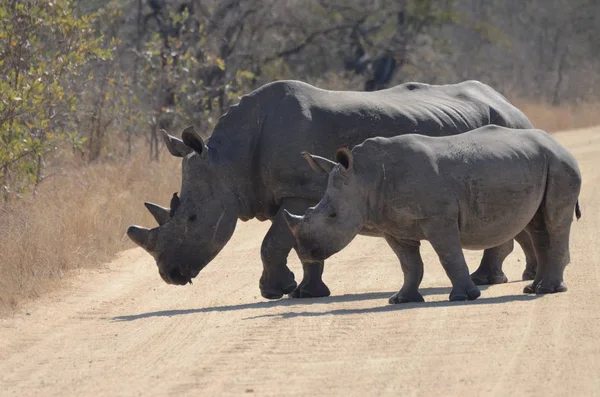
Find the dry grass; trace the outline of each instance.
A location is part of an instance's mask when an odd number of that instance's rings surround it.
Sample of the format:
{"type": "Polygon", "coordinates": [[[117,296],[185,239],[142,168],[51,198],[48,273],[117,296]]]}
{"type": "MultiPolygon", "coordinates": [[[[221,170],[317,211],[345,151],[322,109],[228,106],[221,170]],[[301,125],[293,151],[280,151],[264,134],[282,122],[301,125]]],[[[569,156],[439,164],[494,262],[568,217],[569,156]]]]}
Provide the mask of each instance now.
{"type": "Polygon", "coordinates": [[[547,103],[529,101],[517,98],[513,98],[511,102],[525,113],[532,122],[535,127],[550,132],[554,132],[564,130],[581,128],[598,125],[600,124],[600,103],[585,103],[573,105],[564,105],[559,107],[553,106],[547,103]]]}
{"type": "MultiPolygon", "coordinates": [[[[16,308],[24,300],[35,298],[57,284],[69,270],[101,263],[110,260],[117,252],[134,246],[124,234],[129,224],[153,225],[154,221],[144,208],[143,201],[152,201],[167,206],[172,194],[180,188],[180,160],[164,154],[160,164],[148,163],[145,149],[141,149],[142,155],[122,163],[110,162],[92,165],[76,165],[71,161],[62,162],[62,173],[47,180],[39,189],[36,198],[31,197],[0,204],[0,312],[16,308]]],[[[600,124],[600,104],[556,107],[541,103],[535,103],[513,99],[514,103],[524,111],[536,126],[549,132],[600,124]]]]}
{"type": "Polygon", "coordinates": [[[143,205],[143,201],[152,201],[168,206],[171,195],[180,188],[180,161],[165,154],[160,164],[149,164],[145,155],[122,163],[108,163],[82,166],[64,171],[62,175],[51,177],[39,187],[37,196],[16,200],[0,205],[0,312],[16,308],[22,301],[39,296],[57,283],[69,270],[101,263],[110,259],[119,251],[134,246],[125,235],[126,227],[131,224],[150,226],[156,224],[143,205]]]}

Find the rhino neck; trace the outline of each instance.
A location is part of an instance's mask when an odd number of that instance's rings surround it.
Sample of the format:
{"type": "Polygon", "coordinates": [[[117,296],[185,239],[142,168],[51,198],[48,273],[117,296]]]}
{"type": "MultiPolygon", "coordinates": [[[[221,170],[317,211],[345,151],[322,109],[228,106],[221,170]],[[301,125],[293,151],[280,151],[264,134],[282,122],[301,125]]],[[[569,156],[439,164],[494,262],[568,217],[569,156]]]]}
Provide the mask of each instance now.
{"type": "Polygon", "coordinates": [[[253,218],[257,215],[253,204],[256,200],[256,195],[254,190],[251,169],[252,158],[246,151],[242,151],[238,148],[234,150],[228,147],[221,147],[215,148],[209,146],[211,151],[214,155],[214,162],[218,163],[219,173],[219,177],[228,191],[227,198],[228,205],[235,205],[237,212],[237,217],[245,221],[253,218]]]}
{"type": "Polygon", "coordinates": [[[360,187],[361,185],[360,194],[361,202],[364,203],[361,207],[362,214],[365,226],[368,228],[372,228],[376,229],[376,225],[379,225],[384,218],[385,198],[385,185],[388,177],[386,173],[384,164],[382,163],[380,168],[374,167],[369,173],[369,178],[361,178],[360,187]]]}
{"type": "Polygon", "coordinates": [[[256,98],[249,96],[244,96],[238,105],[233,105],[219,120],[212,135],[208,141],[207,145],[223,168],[223,175],[227,180],[231,190],[236,197],[239,210],[238,217],[243,220],[248,220],[257,216],[257,192],[259,188],[259,179],[255,172],[258,155],[262,123],[265,117],[261,111],[260,106],[256,106],[256,98]]]}

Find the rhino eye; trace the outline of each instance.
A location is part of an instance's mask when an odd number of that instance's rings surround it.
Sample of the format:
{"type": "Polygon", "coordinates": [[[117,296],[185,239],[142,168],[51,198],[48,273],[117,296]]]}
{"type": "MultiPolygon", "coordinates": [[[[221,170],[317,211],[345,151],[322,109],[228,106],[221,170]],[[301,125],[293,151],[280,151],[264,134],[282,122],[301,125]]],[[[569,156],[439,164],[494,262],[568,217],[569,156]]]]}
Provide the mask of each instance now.
{"type": "Polygon", "coordinates": [[[197,216],[196,214],[193,214],[189,216],[188,219],[191,222],[196,220],[197,216]]]}
{"type": "Polygon", "coordinates": [[[332,219],[335,219],[337,217],[337,213],[336,212],[333,212],[329,213],[328,217],[332,219]]]}

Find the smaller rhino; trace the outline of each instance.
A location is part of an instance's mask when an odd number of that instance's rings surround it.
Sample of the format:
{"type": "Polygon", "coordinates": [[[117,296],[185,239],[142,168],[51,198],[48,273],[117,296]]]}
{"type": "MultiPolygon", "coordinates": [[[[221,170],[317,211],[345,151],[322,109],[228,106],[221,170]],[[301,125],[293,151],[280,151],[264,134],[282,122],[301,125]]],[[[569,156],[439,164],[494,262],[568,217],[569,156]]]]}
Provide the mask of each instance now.
{"type": "Polygon", "coordinates": [[[540,130],[519,130],[489,125],[458,135],[446,137],[431,137],[413,134],[387,138],[370,138],[352,149],[340,148],[335,154],[335,162],[304,152],[303,156],[315,171],[329,173],[328,185],[324,196],[316,206],[308,209],[303,217],[285,212],[285,219],[297,240],[299,257],[304,261],[324,260],[347,246],[362,228],[381,232],[399,259],[404,275],[404,283],[400,291],[389,299],[389,303],[420,302],[424,300],[418,289],[423,276],[423,264],[419,249],[421,240],[429,240],[452,284],[450,301],[475,300],[481,293],[469,276],[469,271],[461,248],[477,250],[498,246],[510,240],[524,230],[530,235],[538,261],[537,273],[533,282],[523,292],[541,294],[567,291],[562,274],[569,261],[569,238],[574,209],[578,220],[581,216],[578,200],[581,184],[581,176],[575,158],[550,135],[540,130]]]}

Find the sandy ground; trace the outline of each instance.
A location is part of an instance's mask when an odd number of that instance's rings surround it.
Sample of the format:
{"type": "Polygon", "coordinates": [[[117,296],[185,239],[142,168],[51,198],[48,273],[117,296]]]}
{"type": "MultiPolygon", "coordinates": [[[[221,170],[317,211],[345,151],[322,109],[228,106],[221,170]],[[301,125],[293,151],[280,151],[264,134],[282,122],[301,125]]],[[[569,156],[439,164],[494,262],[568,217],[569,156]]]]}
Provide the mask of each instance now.
{"type": "MultiPolygon", "coordinates": [[[[534,395],[600,395],[600,307],[599,228],[600,128],[560,133],[556,135],[579,159],[584,179],[581,201],[583,218],[572,227],[572,263],[566,270],[567,293],[548,296],[524,295],[520,276],[524,266],[524,255],[517,249],[504,264],[510,283],[483,289],[480,299],[470,303],[448,303],[449,282],[429,245],[425,244],[423,255],[426,266],[423,287],[426,304],[387,305],[387,298],[400,287],[402,276],[398,262],[383,239],[361,237],[327,263],[325,278],[333,297],[323,299],[266,301],[259,296],[258,281],[261,271],[258,248],[269,223],[240,223],[232,241],[189,287],[172,287],[163,283],[150,256],[139,249],[124,252],[119,259],[101,269],[77,273],[66,288],[27,307],[24,312],[0,321],[0,396],[240,395],[307,396],[421,395],[425,396],[534,395]]],[[[477,266],[481,252],[466,252],[471,271],[477,266]]],[[[299,276],[301,268],[294,254],[289,264],[299,276]]]]}

